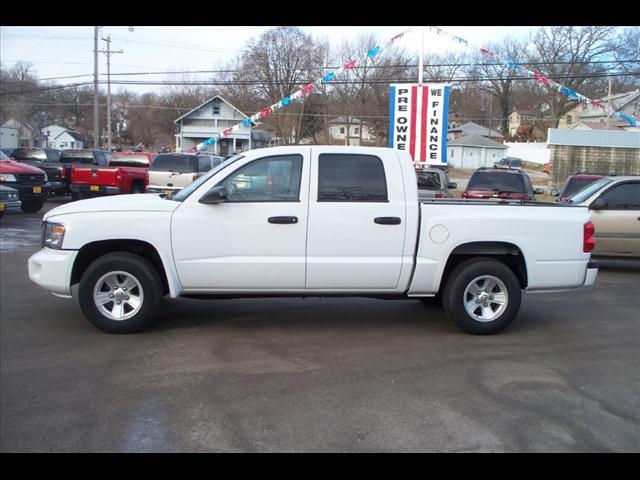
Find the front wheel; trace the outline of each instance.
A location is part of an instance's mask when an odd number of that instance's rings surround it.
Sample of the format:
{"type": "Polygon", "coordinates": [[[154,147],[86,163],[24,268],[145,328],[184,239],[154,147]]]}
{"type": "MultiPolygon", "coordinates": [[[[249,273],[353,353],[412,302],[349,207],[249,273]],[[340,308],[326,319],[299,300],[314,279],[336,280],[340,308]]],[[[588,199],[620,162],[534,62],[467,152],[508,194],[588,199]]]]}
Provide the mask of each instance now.
{"type": "Polygon", "coordinates": [[[26,213],[35,213],[39,211],[42,207],[44,203],[44,200],[31,200],[27,201],[23,201],[21,206],[21,210],[26,213]]]}
{"type": "Polygon", "coordinates": [[[146,329],[154,322],[163,294],[162,282],[155,267],[144,258],[128,252],[115,252],[100,257],[90,264],[83,274],[79,286],[79,300],[81,309],[89,321],[99,329],[109,333],[133,333],[146,329]]]}
{"type": "Polygon", "coordinates": [[[479,258],[465,261],[460,264],[452,271],[446,284],[443,295],[443,307],[448,317],[465,332],[477,335],[490,335],[498,333],[508,327],[514,320],[519,310],[521,301],[521,286],[516,276],[511,269],[499,261],[487,258],[479,258]]]}

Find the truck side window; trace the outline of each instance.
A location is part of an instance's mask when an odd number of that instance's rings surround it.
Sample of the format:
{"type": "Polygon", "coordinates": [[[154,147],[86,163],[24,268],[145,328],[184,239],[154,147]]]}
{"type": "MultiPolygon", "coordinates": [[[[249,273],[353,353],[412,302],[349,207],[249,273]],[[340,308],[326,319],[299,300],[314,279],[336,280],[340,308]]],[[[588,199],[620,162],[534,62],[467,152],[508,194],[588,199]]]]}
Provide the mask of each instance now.
{"type": "Polygon", "coordinates": [[[303,159],[301,155],[282,155],[263,158],[252,162],[235,171],[221,183],[227,189],[228,202],[275,202],[298,201],[299,197],[303,159]]]}
{"type": "Polygon", "coordinates": [[[203,157],[198,157],[198,169],[197,167],[198,172],[204,172],[208,171],[212,168],[210,159],[207,155],[203,157]]]}
{"type": "Polygon", "coordinates": [[[625,183],[612,188],[601,196],[608,201],[607,210],[640,210],[640,183],[633,182],[631,183],[625,183]]]}
{"type": "Polygon", "coordinates": [[[371,155],[347,154],[319,154],[319,171],[318,202],[388,202],[386,179],[382,161],[379,157],[371,155]]]}

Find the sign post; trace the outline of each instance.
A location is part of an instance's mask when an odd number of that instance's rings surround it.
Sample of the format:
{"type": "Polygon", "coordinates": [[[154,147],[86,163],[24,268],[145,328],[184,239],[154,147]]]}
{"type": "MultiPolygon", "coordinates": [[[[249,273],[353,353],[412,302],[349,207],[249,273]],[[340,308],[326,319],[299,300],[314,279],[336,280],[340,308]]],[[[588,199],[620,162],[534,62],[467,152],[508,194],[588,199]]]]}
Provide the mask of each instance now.
{"type": "Polygon", "coordinates": [[[438,166],[447,165],[447,157],[446,146],[448,106],[451,85],[443,84],[392,84],[390,88],[390,114],[389,147],[409,152],[417,168],[422,168],[427,165],[438,166]]]}

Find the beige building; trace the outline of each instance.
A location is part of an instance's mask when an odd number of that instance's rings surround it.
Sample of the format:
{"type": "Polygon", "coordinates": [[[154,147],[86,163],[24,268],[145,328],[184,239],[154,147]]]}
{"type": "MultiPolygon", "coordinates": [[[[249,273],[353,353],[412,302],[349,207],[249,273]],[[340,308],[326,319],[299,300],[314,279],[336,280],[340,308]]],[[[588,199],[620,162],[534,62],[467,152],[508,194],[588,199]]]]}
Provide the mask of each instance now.
{"type": "MultiPolygon", "coordinates": [[[[588,127],[598,123],[605,125],[609,128],[626,130],[625,125],[633,130],[633,127],[626,122],[619,122],[619,118],[611,118],[602,110],[594,107],[590,104],[579,103],[564,115],[560,120],[557,128],[562,129],[571,129],[580,123],[588,127]]],[[[615,94],[598,99],[602,102],[611,106],[616,112],[623,113],[629,116],[637,118],[640,116],[640,89],[628,92],[615,94]]]]}

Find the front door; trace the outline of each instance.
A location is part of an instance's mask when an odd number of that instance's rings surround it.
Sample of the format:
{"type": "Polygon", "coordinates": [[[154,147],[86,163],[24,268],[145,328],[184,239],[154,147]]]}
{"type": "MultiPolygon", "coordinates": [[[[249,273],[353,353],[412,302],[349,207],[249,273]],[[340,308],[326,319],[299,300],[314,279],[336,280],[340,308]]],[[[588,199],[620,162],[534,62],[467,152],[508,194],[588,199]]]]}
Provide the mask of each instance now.
{"type": "Polygon", "coordinates": [[[596,255],[600,253],[625,255],[630,254],[640,255],[640,182],[631,181],[616,185],[605,192],[600,197],[607,200],[607,207],[597,210],[591,210],[591,219],[595,227],[596,246],[592,254],[596,255]]]}
{"type": "Polygon", "coordinates": [[[384,162],[376,155],[334,153],[332,149],[323,152],[322,147],[313,147],[312,152],[312,171],[310,191],[307,260],[307,289],[340,291],[357,290],[392,290],[398,286],[402,265],[402,257],[405,235],[406,214],[405,195],[399,162],[394,154],[384,162]]]}
{"type": "Polygon", "coordinates": [[[239,167],[216,184],[226,186],[228,201],[218,204],[202,204],[190,197],[174,213],[171,227],[174,259],[183,289],[195,292],[199,291],[224,292],[253,291],[276,292],[280,290],[303,290],[305,283],[305,265],[309,160],[308,155],[269,155],[252,161],[239,160],[239,167]]]}

